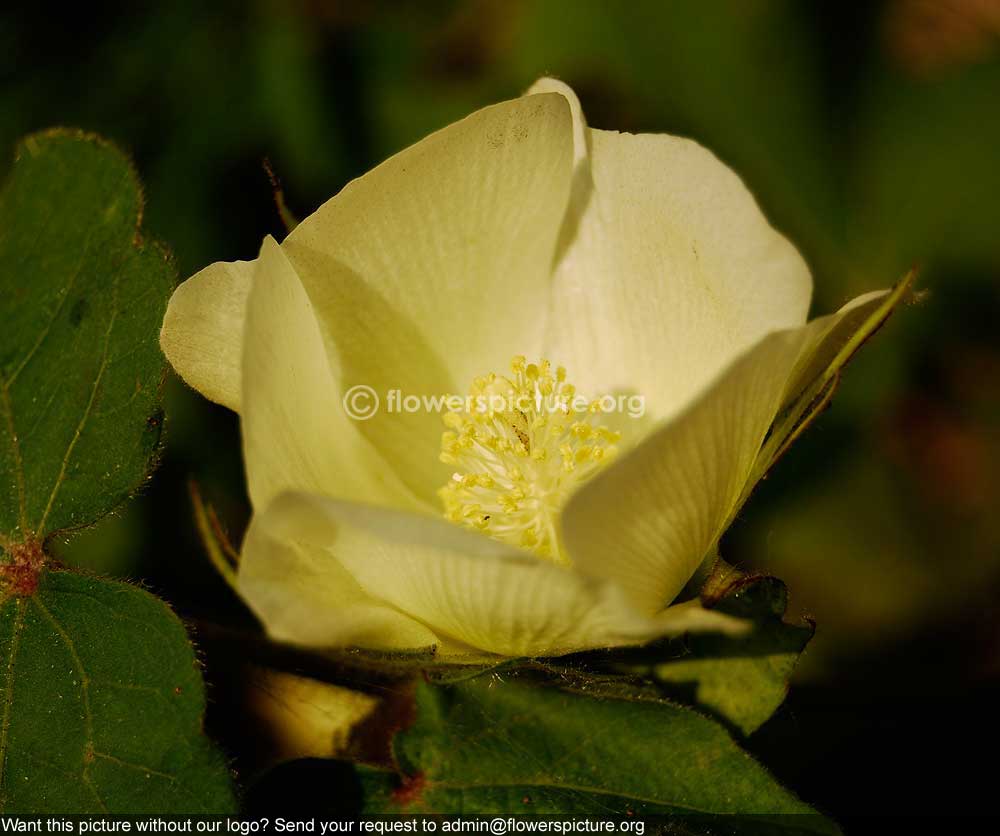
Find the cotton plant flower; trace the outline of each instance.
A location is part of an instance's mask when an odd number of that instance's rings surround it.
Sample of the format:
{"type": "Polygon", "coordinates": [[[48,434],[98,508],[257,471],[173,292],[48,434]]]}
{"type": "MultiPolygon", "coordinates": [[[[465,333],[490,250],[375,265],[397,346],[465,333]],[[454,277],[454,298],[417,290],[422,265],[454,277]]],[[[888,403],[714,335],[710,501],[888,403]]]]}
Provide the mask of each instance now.
{"type": "Polygon", "coordinates": [[[248,487],[254,514],[242,546],[236,587],[274,639],[308,647],[435,648],[442,654],[554,655],[590,648],[630,645],[691,630],[736,630],[744,625],[692,601],[672,603],[707,559],[753,487],[831,393],[844,362],[893,310],[906,285],[858,298],[836,313],[807,323],[812,284],[808,268],[793,246],[770,226],[739,177],[693,141],[666,135],[633,135],[588,128],[575,94],[561,82],[543,78],[520,98],[482,109],[406,149],[348,185],[278,243],[268,236],[256,260],[211,264],[176,289],[165,317],[160,343],[174,368],[195,390],[240,414],[248,487]],[[357,386],[432,396],[459,393],[528,397],[510,408],[469,403],[447,412],[382,410],[367,420],[351,420],[343,397],[357,386]],[[593,406],[605,395],[642,396],[642,419],[593,406]],[[585,408],[562,409],[576,397],[585,408]]]}

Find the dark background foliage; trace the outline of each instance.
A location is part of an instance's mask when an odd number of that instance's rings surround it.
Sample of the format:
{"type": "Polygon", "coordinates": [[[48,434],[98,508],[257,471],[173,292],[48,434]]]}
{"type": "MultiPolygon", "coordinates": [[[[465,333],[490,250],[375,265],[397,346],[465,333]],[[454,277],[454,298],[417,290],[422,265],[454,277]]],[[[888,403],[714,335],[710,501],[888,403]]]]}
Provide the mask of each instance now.
{"type": "MultiPolygon", "coordinates": [[[[17,4],[0,12],[0,143],[7,157],[19,135],[61,123],[100,132],[131,153],[147,186],[146,227],[171,247],[183,278],[212,261],[254,257],[264,233],[283,233],[262,161],[267,157],[283,182],[291,211],[301,217],[384,157],[481,105],[517,95],[541,74],[554,74],[575,85],[593,127],[692,135],[742,174],[774,223],[797,243],[815,271],[815,312],[828,312],[859,292],[887,286],[917,262],[926,299],[900,313],[850,370],[834,406],[761,487],[722,545],[730,562],[773,572],[789,582],[793,612],[812,615],[820,624],[786,704],[748,745],[794,791],[842,821],[876,812],[985,812],[993,809],[990,755],[1000,743],[996,707],[1000,691],[1000,515],[1000,333],[1000,3],[995,0],[894,0],[854,3],[753,0],[621,3],[565,0],[401,3],[176,1],[156,4],[17,4]]],[[[122,514],[62,546],[65,560],[146,583],[195,624],[247,625],[252,621],[205,561],[192,522],[186,482],[195,477],[238,538],[248,512],[242,480],[237,420],[170,380],[166,456],[148,491],[122,514]]],[[[225,665],[210,656],[207,678],[217,688],[213,728],[238,764],[253,764],[246,741],[253,733],[230,708],[225,665]]]]}

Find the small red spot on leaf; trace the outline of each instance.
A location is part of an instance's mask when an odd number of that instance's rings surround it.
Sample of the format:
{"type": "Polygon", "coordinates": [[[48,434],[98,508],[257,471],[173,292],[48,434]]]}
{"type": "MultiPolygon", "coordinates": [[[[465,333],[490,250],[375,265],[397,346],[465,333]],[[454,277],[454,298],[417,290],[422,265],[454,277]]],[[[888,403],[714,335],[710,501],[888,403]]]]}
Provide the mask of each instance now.
{"type": "Polygon", "coordinates": [[[44,551],[40,542],[32,537],[25,542],[6,544],[5,547],[10,559],[9,563],[0,564],[0,584],[9,595],[16,597],[28,597],[36,592],[41,571],[45,561],[44,551]]]}
{"type": "Polygon", "coordinates": [[[412,776],[403,776],[401,784],[392,794],[393,801],[403,807],[410,806],[419,801],[426,785],[426,779],[422,772],[412,776]]]}

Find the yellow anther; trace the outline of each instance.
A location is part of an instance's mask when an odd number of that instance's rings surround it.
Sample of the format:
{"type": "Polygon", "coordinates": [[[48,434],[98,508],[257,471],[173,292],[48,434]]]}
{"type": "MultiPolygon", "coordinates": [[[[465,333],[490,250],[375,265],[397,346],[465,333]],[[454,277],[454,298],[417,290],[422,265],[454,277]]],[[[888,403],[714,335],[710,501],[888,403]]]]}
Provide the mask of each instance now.
{"type": "Polygon", "coordinates": [[[448,412],[442,417],[447,428],[441,435],[441,460],[454,468],[454,476],[439,492],[447,519],[558,562],[569,562],[559,538],[558,514],[574,490],[617,451],[609,445],[618,440],[619,434],[597,424],[594,416],[603,411],[601,401],[593,401],[580,410],[576,388],[566,382],[567,370],[544,359],[529,364],[523,355],[515,355],[510,362],[510,377],[491,373],[473,379],[471,394],[480,400],[463,410],[448,412]]]}
{"type": "Polygon", "coordinates": [[[603,440],[609,443],[615,443],[621,439],[621,432],[611,430],[602,426],[598,426],[595,430],[598,436],[603,440]]]}

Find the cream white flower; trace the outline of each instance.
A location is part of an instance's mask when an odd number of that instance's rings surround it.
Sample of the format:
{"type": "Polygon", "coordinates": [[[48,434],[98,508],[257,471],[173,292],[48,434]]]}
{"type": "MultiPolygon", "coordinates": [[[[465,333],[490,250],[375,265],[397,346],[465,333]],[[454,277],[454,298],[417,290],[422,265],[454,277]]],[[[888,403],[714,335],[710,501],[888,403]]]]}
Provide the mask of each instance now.
{"type": "Polygon", "coordinates": [[[631,135],[587,128],[575,94],[560,82],[543,78],[524,97],[480,110],[403,151],[343,189],[279,243],[267,237],[255,262],[215,263],[179,286],[170,303],[160,341],[175,370],[200,393],[239,412],[253,519],[243,544],[237,588],[275,639],[315,647],[417,648],[536,655],[634,643],[691,629],[732,629],[733,622],[693,602],[668,607],[708,557],[752,488],[829,394],[845,361],[890,312],[906,288],[862,296],[834,315],[806,323],[812,278],[796,250],[770,227],[739,178],[696,142],[665,135],[631,135]],[[432,412],[386,413],[360,423],[347,417],[341,398],[355,384],[425,394],[516,390],[548,397],[570,384],[585,395],[640,394],[647,410],[641,422],[623,416],[456,412],[445,420],[432,412]]]}

